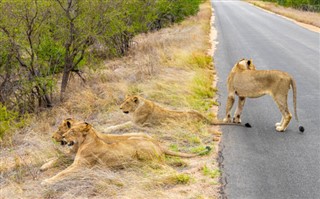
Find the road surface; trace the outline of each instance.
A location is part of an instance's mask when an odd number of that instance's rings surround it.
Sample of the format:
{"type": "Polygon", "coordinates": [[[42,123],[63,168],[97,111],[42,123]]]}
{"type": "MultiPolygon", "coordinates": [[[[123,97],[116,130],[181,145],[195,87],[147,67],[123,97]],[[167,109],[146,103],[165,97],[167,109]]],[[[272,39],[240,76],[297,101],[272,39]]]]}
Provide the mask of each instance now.
{"type": "MultiPolygon", "coordinates": [[[[298,96],[297,101],[298,107],[297,111],[301,124],[307,129],[303,135],[298,132],[297,122],[293,119],[285,133],[276,132],[274,124],[280,120],[281,115],[271,97],[267,96],[256,99],[247,99],[242,117],[242,122],[250,122],[253,127],[252,129],[223,126],[223,135],[221,145],[221,163],[224,186],[222,190],[224,198],[235,199],[313,199],[320,198],[320,93],[320,38],[319,34],[308,30],[284,18],[262,10],[242,1],[230,0],[212,0],[215,17],[214,25],[218,33],[217,40],[218,42],[214,57],[215,64],[219,78],[218,84],[220,108],[219,113],[220,118],[224,118],[226,98],[226,81],[228,73],[236,62],[242,58],[252,58],[258,69],[276,69],[288,72],[296,79],[298,96]]],[[[288,101],[291,112],[293,112],[292,93],[290,90],[288,101]]]]}

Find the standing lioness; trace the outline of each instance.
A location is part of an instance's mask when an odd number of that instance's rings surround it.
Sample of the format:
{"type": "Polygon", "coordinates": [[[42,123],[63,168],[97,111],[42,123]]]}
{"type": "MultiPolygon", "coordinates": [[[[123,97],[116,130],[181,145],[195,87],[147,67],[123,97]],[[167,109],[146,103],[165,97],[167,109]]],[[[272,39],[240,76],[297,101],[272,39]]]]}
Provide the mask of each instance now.
{"type": "MultiPolygon", "coordinates": [[[[292,117],[291,113],[289,111],[287,101],[288,92],[291,86],[292,87],[293,93],[293,100],[295,117],[298,122],[298,118],[296,110],[296,98],[297,94],[296,87],[296,83],[292,76],[285,72],[280,71],[276,70],[256,70],[256,69],[251,60],[243,59],[234,65],[234,66],[228,76],[227,86],[228,90],[228,97],[226,107],[226,116],[224,121],[229,122],[231,121],[231,116],[230,111],[234,103],[235,95],[239,96],[239,101],[234,117],[234,122],[241,122],[240,116],[245,102],[245,97],[253,98],[257,98],[267,94],[272,96],[278,107],[282,115],[282,118],[280,122],[275,124],[277,131],[281,132],[285,131],[292,117]]],[[[301,125],[298,129],[303,133],[304,129],[301,125]]]]}

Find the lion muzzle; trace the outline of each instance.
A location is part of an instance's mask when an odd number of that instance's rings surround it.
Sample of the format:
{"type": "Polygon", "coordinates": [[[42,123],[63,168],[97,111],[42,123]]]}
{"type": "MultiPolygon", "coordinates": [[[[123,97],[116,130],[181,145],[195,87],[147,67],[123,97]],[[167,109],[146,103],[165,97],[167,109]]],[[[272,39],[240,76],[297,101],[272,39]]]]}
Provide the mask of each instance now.
{"type": "Polygon", "coordinates": [[[70,141],[68,144],[68,146],[72,146],[76,143],[74,141],[70,141]]]}

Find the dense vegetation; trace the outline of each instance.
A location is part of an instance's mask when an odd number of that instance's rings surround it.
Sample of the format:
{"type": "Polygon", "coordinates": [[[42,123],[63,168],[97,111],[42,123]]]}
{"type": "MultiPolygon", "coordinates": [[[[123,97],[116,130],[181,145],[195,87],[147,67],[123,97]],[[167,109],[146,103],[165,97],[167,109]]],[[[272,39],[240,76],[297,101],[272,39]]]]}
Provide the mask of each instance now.
{"type": "Polygon", "coordinates": [[[320,0],[262,0],[265,1],[275,2],[278,3],[278,4],[283,6],[292,7],[298,9],[309,11],[320,12],[320,0]]]}
{"type": "Polygon", "coordinates": [[[187,16],[195,14],[198,10],[201,0],[89,0],[1,0],[0,5],[0,103],[1,114],[0,119],[1,131],[6,130],[15,116],[37,111],[42,108],[52,107],[58,99],[63,101],[71,74],[75,74],[85,81],[82,72],[83,66],[89,66],[103,59],[109,59],[125,55],[132,44],[133,37],[140,33],[156,30],[182,20],[187,16]]]}

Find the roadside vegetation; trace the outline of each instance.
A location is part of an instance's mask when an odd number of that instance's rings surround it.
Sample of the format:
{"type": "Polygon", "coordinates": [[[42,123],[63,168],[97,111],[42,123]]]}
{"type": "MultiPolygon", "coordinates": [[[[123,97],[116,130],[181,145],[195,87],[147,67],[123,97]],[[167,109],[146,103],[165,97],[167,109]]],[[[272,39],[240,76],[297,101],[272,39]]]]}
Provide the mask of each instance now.
{"type": "Polygon", "coordinates": [[[296,20],[296,21],[311,25],[317,27],[315,30],[319,32],[320,24],[320,1],[315,0],[313,1],[281,1],[273,0],[275,1],[269,0],[271,1],[251,0],[247,0],[248,2],[253,4],[254,5],[270,11],[283,16],[296,20]]]}
{"type": "MultiPolygon", "coordinates": [[[[184,20],[175,18],[180,24],[171,25],[171,17],[164,18],[165,22],[153,22],[161,25],[161,29],[154,25],[152,30],[137,32],[130,34],[129,49],[121,45],[111,51],[107,45],[100,40],[96,43],[98,37],[92,40],[83,52],[83,58],[73,70],[69,71],[68,82],[61,101],[61,92],[67,53],[65,40],[53,42],[53,47],[47,39],[69,38],[67,32],[62,25],[58,31],[66,31],[57,35],[53,32],[54,37],[40,40],[48,43],[43,47],[33,44],[35,51],[33,60],[30,44],[24,35],[28,29],[21,20],[21,30],[17,30],[21,37],[7,38],[5,47],[12,49],[12,60],[1,66],[1,74],[4,80],[6,73],[10,77],[7,85],[19,85],[13,87],[21,90],[10,91],[9,103],[3,103],[0,107],[0,119],[5,122],[5,132],[1,143],[0,162],[0,196],[4,198],[166,198],[218,198],[220,172],[215,161],[216,151],[215,135],[219,135],[219,129],[202,123],[192,123],[185,121],[177,122],[153,128],[146,128],[142,131],[147,133],[172,150],[193,153],[201,152],[207,145],[213,149],[211,153],[189,159],[168,156],[163,162],[138,162],[120,170],[111,170],[107,168],[94,167],[75,174],[68,179],[51,186],[40,186],[41,181],[54,175],[71,164],[72,160],[64,155],[64,148],[50,139],[62,119],[71,117],[91,123],[101,133],[106,127],[130,121],[130,117],[118,109],[126,94],[138,94],[171,109],[195,109],[210,117],[216,117],[211,108],[216,104],[214,100],[216,90],[213,86],[214,74],[212,55],[207,53],[211,46],[209,35],[210,31],[211,3],[207,1],[200,5],[199,13],[196,5],[188,14],[197,14],[184,20]],[[60,161],[55,168],[40,173],[39,168],[52,157],[59,157],[60,161]],[[55,63],[55,72],[43,74],[40,69],[44,66],[50,71],[50,63],[55,63]],[[15,63],[12,71],[5,70],[9,63],[15,63]],[[24,102],[25,98],[29,99],[28,104],[15,104],[19,100],[24,102]],[[19,56],[28,65],[24,68],[19,61],[19,56]],[[51,106],[45,101],[45,93],[50,98],[51,106]],[[24,84],[28,79],[28,90],[23,92],[24,84]],[[46,59],[41,60],[36,52],[41,52],[46,59]],[[15,119],[18,115],[26,115],[24,119],[15,119]],[[37,71],[33,74],[31,65],[37,71]],[[11,122],[15,124],[13,129],[7,129],[12,127],[11,122]],[[124,47],[123,55],[120,47],[124,47]],[[16,42],[22,42],[16,46],[16,42]],[[100,59],[105,56],[105,60],[100,59]]],[[[86,21],[78,25],[84,29],[80,37],[87,38],[85,33],[91,28],[83,26],[90,23],[86,21]]],[[[59,14],[66,17],[58,23],[69,22],[66,9],[61,9],[59,14]]],[[[135,6],[130,8],[132,13],[139,12],[140,6],[135,6]]],[[[58,0],[47,2],[47,6],[54,1],[56,8],[61,7],[58,0]]],[[[80,51],[72,61],[80,59],[82,51],[80,51]]],[[[84,13],[93,14],[91,7],[87,5],[88,9],[84,13]]],[[[137,129],[125,129],[124,132],[137,132],[137,129]]],[[[95,14],[104,7],[96,6],[95,14]]],[[[9,1],[2,1],[1,6],[8,5],[9,1]]],[[[174,7],[163,6],[160,10],[174,7]]],[[[197,1],[188,1],[188,6],[197,1]]],[[[123,35],[119,33],[116,38],[120,39],[123,35]]],[[[35,9],[27,9],[29,14],[35,9]]],[[[72,49],[78,45],[73,42],[72,49]]],[[[76,39],[77,42],[86,40],[76,39]]],[[[27,13],[19,12],[23,16],[27,13]]],[[[159,3],[167,1],[155,1],[159,3]]],[[[122,28],[128,28],[125,24],[122,28]]],[[[44,35],[39,33],[39,37],[44,35]]]]}
{"type": "Polygon", "coordinates": [[[297,9],[305,11],[320,12],[320,1],[318,0],[264,0],[262,1],[274,2],[278,4],[279,5],[287,7],[291,7],[297,9]]]}
{"type": "Polygon", "coordinates": [[[131,46],[135,44],[132,39],[138,34],[161,29],[174,23],[182,21],[186,16],[193,15],[197,12],[201,0],[181,0],[175,1],[165,0],[157,1],[153,0],[149,1],[134,0],[130,1],[95,0],[91,1],[61,0],[29,0],[21,1],[1,0],[0,5],[0,99],[1,106],[22,116],[29,113],[36,113],[59,104],[66,96],[67,89],[73,89],[74,85],[69,85],[70,79],[74,77],[81,79],[83,84],[87,81],[83,70],[88,69],[94,70],[104,60],[108,60],[127,55],[131,46]]]}

